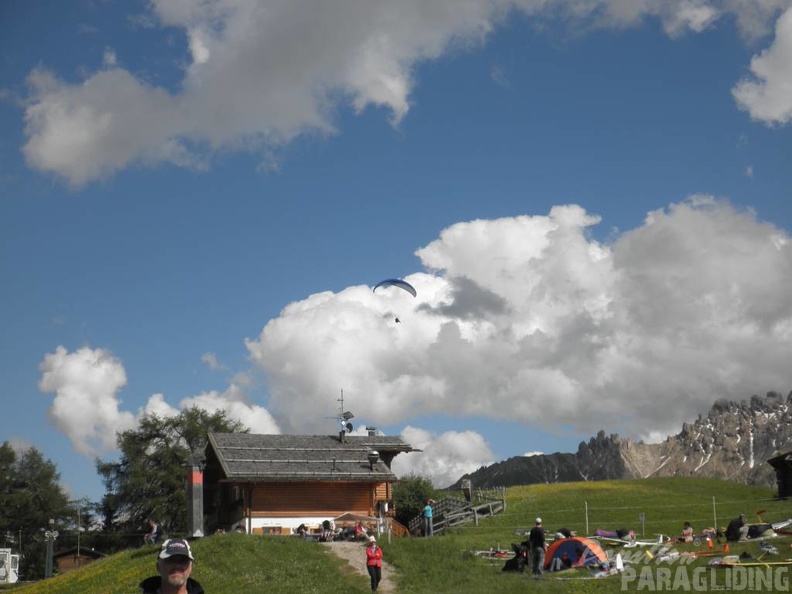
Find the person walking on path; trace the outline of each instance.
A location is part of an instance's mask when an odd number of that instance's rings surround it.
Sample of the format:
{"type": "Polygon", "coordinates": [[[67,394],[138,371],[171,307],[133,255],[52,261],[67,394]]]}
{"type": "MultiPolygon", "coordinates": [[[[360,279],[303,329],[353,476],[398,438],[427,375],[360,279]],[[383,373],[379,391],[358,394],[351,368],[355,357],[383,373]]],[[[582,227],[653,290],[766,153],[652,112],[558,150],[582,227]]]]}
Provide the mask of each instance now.
{"type": "Polygon", "coordinates": [[[542,576],[547,545],[545,538],[545,532],[542,526],[542,519],[537,516],[535,526],[529,531],[528,541],[530,548],[532,563],[532,574],[537,577],[542,576]]]}
{"type": "Polygon", "coordinates": [[[369,542],[366,548],[366,562],[367,570],[371,580],[371,588],[372,592],[376,592],[379,584],[382,578],[382,549],[378,547],[375,536],[370,536],[368,540],[369,542]]]}
{"type": "Polygon", "coordinates": [[[429,537],[433,536],[433,511],[432,504],[436,502],[432,499],[428,499],[425,506],[423,511],[424,523],[424,536],[429,537]]]}

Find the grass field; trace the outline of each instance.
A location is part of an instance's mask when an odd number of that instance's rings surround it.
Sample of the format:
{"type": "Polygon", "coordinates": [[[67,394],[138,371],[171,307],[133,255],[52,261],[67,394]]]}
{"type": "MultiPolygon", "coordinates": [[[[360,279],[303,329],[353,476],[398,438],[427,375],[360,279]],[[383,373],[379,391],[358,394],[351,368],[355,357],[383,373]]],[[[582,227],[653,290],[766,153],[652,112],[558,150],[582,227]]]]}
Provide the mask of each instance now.
{"type": "MultiPolygon", "coordinates": [[[[599,579],[581,579],[579,571],[535,580],[528,574],[502,573],[503,560],[493,562],[473,556],[469,552],[497,547],[505,549],[522,540],[514,531],[531,526],[536,516],[541,516],[550,531],[563,526],[583,535],[601,529],[632,528],[648,539],[658,533],[678,535],[684,521],[690,521],[697,530],[709,526],[724,526],[734,517],[744,512],[754,522],[756,510],[766,510],[762,516],[768,522],[792,517],[792,502],[774,500],[775,491],[713,480],[676,478],[539,485],[509,488],[505,513],[430,539],[381,539],[386,561],[395,566],[398,592],[407,594],[464,593],[583,592],[657,591],[748,590],[748,583],[724,589],[725,570],[706,569],[708,559],[702,557],[688,564],[651,564],[639,549],[626,549],[622,552],[632,560],[633,581],[616,576],[599,579]],[[680,581],[679,568],[691,577],[697,568],[706,581],[680,581]]],[[[192,575],[202,583],[209,594],[228,594],[244,592],[368,593],[367,578],[354,574],[348,566],[327,553],[327,547],[293,538],[226,535],[200,539],[193,544],[197,561],[192,575]]],[[[13,594],[117,594],[135,592],[140,580],[154,572],[154,547],[147,547],[117,554],[82,569],[38,583],[13,587],[13,594]]],[[[758,583],[757,591],[790,591],[790,569],[785,588],[781,581],[758,583]]],[[[792,557],[790,536],[773,540],[781,553],[777,558],[792,557]]],[[[760,554],[757,543],[733,543],[730,552],[760,554]]],[[[693,551],[694,545],[675,545],[678,551],[693,551]]]]}

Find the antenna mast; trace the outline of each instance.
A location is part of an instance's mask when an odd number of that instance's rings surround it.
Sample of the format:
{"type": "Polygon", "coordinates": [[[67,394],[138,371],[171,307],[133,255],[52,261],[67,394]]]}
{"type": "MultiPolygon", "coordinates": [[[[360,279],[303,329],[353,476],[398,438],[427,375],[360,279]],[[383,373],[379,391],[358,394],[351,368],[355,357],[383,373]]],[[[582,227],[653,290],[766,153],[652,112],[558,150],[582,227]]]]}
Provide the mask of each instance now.
{"type": "Polygon", "coordinates": [[[339,411],[338,420],[341,426],[341,435],[343,436],[345,433],[352,432],[353,426],[351,422],[348,421],[353,418],[354,418],[354,414],[344,409],[344,394],[342,388],[341,392],[341,396],[338,400],[340,403],[339,411]]]}

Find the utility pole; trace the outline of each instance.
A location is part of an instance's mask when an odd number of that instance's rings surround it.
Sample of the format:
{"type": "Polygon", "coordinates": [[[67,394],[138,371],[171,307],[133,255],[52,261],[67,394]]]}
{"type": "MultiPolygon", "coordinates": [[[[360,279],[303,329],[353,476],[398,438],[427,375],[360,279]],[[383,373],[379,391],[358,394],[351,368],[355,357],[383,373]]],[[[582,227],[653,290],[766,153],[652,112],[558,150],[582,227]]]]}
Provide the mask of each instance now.
{"type": "Polygon", "coordinates": [[[81,526],[81,507],[79,504],[77,507],[77,551],[76,556],[77,554],[77,561],[80,565],[80,548],[81,526]]]}
{"type": "Polygon", "coordinates": [[[75,559],[75,567],[82,567],[82,562],[80,558],[81,550],[81,536],[82,528],[81,524],[82,506],[82,500],[78,499],[69,502],[70,506],[74,504],[77,516],[76,531],[76,543],[77,545],[75,559]]]}

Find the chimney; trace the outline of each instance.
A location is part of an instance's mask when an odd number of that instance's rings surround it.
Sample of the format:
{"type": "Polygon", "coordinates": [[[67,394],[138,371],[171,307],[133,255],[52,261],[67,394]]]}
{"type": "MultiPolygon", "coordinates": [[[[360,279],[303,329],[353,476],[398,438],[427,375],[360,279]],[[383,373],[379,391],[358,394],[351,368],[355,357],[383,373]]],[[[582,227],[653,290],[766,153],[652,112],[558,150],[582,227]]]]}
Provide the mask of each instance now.
{"type": "Polygon", "coordinates": [[[371,450],[368,454],[368,456],[367,456],[370,466],[370,468],[373,472],[374,468],[374,465],[378,462],[379,458],[379,452],[375,450],[371,450]]]}

